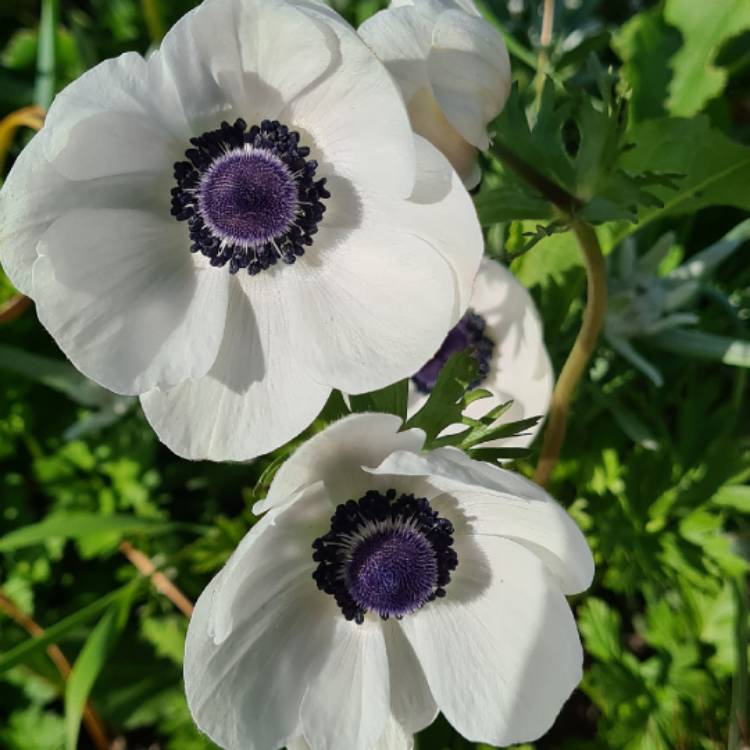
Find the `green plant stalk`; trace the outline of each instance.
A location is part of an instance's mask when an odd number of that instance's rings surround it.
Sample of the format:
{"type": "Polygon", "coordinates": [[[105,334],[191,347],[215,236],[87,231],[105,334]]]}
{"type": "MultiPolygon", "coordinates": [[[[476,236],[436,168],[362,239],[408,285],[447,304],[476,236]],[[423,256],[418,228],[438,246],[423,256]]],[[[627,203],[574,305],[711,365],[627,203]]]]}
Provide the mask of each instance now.
{"type": "Polygon", "coordinates": [[[143,13],[150,39],[154,43],[159,43],[162,39],[166,31],[158,0],[142,0],[142,5],[143,13]]]}
{"type": "Polygon", "coordinates": [[[552,39],[552,35],[555,5],[554,0],[544,0],[542,26],[540,37],[540,48],[535,83],[536,96],[535,101],[537,110],[539,109],[543,92],[545,79],[549,70],[549,51],[552,39]]]}
{"type": "Polygon", "coordinates": [[[736,577],[732,583],[737,613],[734,630],[736,657],[736,663],[732,686],[732,701],[730,715],[728,750],[741,750],[746,747],[749,739],[748,732],[748,661],[747,654],[749,637],[748,626],[748,595],[746,578],[744,574],[736,577]]]}
{"type": "Polygon", "coordinates": [[[603,255],[594,229],[586,222],[574,220],[572,229],[577,239],[584,258],[587,277],[587,301],[582,324],[575,342],[561,371],[553,391],[539,460],[533,480],[544,487],[547,483],[557,463],[565,435],[570,405],[577,386],[593,353],[604,322],[607,300],[606,273],[603,255]]]}
{"type": "Polygon", "coordinates": [[[56,34],[59,21],[59,0],[42,0],[36,70],[34,98],[35,103],[44,109],[48,109],[54,97],[56,88],[56,34]]]}
{"type": "Polygon", "coordinates": [[[570,405],[578,384],[592,355],[603,326],[607,303],[606,271],[603,254],[595,231],[591,225],[575,216],[585,205],[580,199],[552,181],[520,158],[501,141],[496,140],[493,146],[494,154],[558,209],[564,220],[570,223],[582,253],[587,276],[587,301],[582,324],[574,344],[562,369],[553,392],[539,460],[533,479],[542,486],[547,483],[557,463],[565,435],[570,405]]]}

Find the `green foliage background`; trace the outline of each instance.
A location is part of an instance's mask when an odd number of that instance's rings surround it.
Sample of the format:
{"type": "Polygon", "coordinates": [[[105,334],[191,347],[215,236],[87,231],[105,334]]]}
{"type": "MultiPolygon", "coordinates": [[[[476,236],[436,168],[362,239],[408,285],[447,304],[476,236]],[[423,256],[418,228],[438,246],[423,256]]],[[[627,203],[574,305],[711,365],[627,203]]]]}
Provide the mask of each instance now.
{"type": "MultiPolygon", "coordinates": [[[[128,748],[202,749],[212,747],[193,727],[183,699],[180,669],[186,619],[139,577],[117,548],[123,538],[133,541],[194,600],[254,520],[249,509],[288,450],[244,466],[183,462],[158,443],[133,400],[112,397],[72,370],[30,311],[0,328],[0,587],[4,595],[43,626],[76,666],[66,687],[39,644],[0,612],[0,746],[9,750],[57,750],[92,746],[78,726],[83,699],[89,694],[113,737],[124,737],[128,748]]],[[[749,738],[731,716],[747,717],[747,572],[750,448],[744,369],[664,351],[646,341],[641,349],[665,376],[660,389],[602,343],[577,396],[563,455],[551,489],[585,530],[598,562],[595,586],[575,603],[587,655],[584,681],[538,748],[638,750],[740,748],[749,738]]],[[[558,1],[548,85],[534,132],[525,135],[512,121],[512,105],[496,126],[499,138],[582,199],[607,254],[628,237],[642,255],[667,231],[673,232],[663,271],[694,255],[740,222],[750,209],[750,7],[748,0],[666,0],[662,2],[558,1]],[[615,149],[602,142],[617,117],[585,103],[602,99],[591,55],[618,74],[629,99],[615,149]],[[585,94],[577,109],[580,149],[571,161],[544,126],[553,120],[565,86],[585,94]],[[648,172],[678,175],[637,184],[621,176],[648,172]],[[646,184],[656,203],[639,193],[646,184]]],[[[52,2],[0,0],[0,117],[49,95],[104,58],[132,49],[144,52],[192,4],[191,0],[96,0],[52,2]],[[37,71],[46,47],[52,68],[37,71]]],[[[550,224],[552,211],[490,156],[477,202],[492,254],[505,257],[533,244],[512,266],[539,303],[553,360],[559,371],[580,325],[586,279],[572,235],[550,224]]],[[[702,331],[747,339],[750,271],[745,247],[722,264],[696,307],[702,331]]],[[[495,0],[482,6],[507,35],[520,94],[519,111],[533,110],[541,2],[495,0]]],[[[416,741],[423,750],[470,748],[441,718],[416,741]]],[[[356,24],[380,8],[379,0],[337,0],[335,6],[356,24]]],[[[12,286],[0,275],[0,303],[13,295],[12,286]]],[[[11,160],[23,146],[29,132],[20,132],[12,144],[11,160]]],[[[535,455],[517,462],[517,468],[529,473],[535,455]]],[[[310,429],[321,429],[334,405],[310,429]]]]}

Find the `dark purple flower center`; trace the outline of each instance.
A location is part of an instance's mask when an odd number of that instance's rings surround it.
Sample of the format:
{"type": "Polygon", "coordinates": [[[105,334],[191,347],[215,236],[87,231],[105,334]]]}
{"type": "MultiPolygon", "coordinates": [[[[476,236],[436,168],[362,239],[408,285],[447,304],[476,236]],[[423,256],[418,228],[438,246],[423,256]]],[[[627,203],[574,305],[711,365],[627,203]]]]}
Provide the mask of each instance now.
{"type": "Polygon", "coordinates": [[[281,261],[290,264],[304,254],[304,248],[311,245],[326,207],[322,201],[331,195],[325,188],[326,178],[314,180],[318,164],[308,157],[311,149],[299,144],[300,135],[279,122],[266,120],[248,129],[244,121],[239,119],[232,125],[223,121],[220,128],[191,139],[192,148],[184,152],[189,161],[176,162],[174,173],[177,186],[172,189],[172,214],[180,221],[187,221],[193,250],[208,257],[212,266],[229,265],[230,274],[244,268],[251,276],[281,261]]]}
{"type": "Polygon", "coordinates": [[[367,611],[371,611],[386,619],[392,616],[400,618],[418,609],[428,602],[445,595],[452,571],[457,567],[458,559],[453,547],[453,527],[449,520],[438,516],[427,499],[408,495],[396,496],[395,489],[384,493],[370,491],[357,501],[352,500],[338,506],[332,518],[330,531],[313,542],[313,559],[319,564],[313,575],[320,590],[333,596],[346,618],[361,624],[367,611]]]}
{"type": "Polygon", "coordinates": [[[434,387],[442,369],[451,356],[468,349],[479,364],[479,371],[477,379],[470,384],[470,388],[475,388],[483,382],[489,373],[491,361],[495,343],[486,333],[486,320],[472,310],[468,310],[454,328],[449,332],[437,353],[413,376],[412,380],[419,391],[423,393],[430,393],[434,387]]]}

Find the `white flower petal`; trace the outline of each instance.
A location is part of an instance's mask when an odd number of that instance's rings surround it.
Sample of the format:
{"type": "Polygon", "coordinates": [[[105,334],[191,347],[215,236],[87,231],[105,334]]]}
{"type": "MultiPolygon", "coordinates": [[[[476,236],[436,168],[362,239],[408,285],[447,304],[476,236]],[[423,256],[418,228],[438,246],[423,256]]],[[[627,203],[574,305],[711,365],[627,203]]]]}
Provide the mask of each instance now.
{"type": "Polygon", "coordinates": [[[270,514],[248,533],[227,564],[200,597],[188,631],[185,653],[185,683],[190,710],[200,729],[227,750],[266,750],[278,747],[300,733],[299,720],[303,697],[320,673],[326,655],[334,648],[335,624],[343,620],[332,598],[318,591],[310,575],[313,568],[311,542],[319,532],[318,522],[325,519],[326,498],[319,485],[307,493],[304,501],[270,514]]]}
{"type": "Polygon", "coordinates": [[[420,88],[430,85],[427,63],[430,51],[432,31],[435,19],[427,14],[418,12],[413,5],[396,6],[392,5],[388,9],[379,11],[362,23],[357,30],[359,34],[385,65],[398,83],[407,104],[420,88]]]}
{"type": "Polygon", "coordinates": [[[44,155],[62,175],[73,180],[85,180],[120,174],[146,173],[156,175],[166,174],[167,182],[171,179],[171,165],[179,155],[182,139],[190,136],[183,121],[179,132],[170,131],[169,104],[175,100],[174,85],[136,53],[128,52],[117,58],[105,61],[85,73],[62,91],[55,99],[46,118],[44,130],[49,132],[44,144],[44,155]]]}
{"type": "Polygon", "coordinates": [[[266,499],[255,504],[252,512],[259,514],[272,508],[285,505],[298,493],[318,481],[323,481],[327,487],[331,501],[335,505],[369,489],[372,477],[362,470],[363,466],[377,465],[392,452],[398,450],[420,451],[424,442],[424,433],[420,430],[408,430],[399,432],[403,422],[394,415],[382,414],[352,414],[334,423],[302,444],[280,468],[273,480],[266,499]]]}
{"type": "Polygon", "coordinates": [[[275,449],[300,433],[319,413],[330,393],[330,387],[312,380],[306,369],[299,365],[291,348],[283,300],[274,290],[274,277],[266,272],[255,277],[240,274],[232,280],[224,338],[212,369],[202,378],[185,382],[167,391],[153,390],[141,396],[141,402],[146,416],[161,440],[180,456],[193,459],[228,460],[246,460],[275,449]]]}
{"type": "Polygon", "coordinates": [[[330,516],[333,510],[328,491],[323,482],[316,482],[297,493],[286,505],[274,508],[260,520],[242,540],[220,573],[220,583],[215,592],[215,605],[210,622],[209,631],[216,644],[220,643],[255,612],[280,595],[286,586],[301,578],[309,578],[314,567],[312,541],[329,530],[330,516]]]}
{"type": "Polygon", "coordinates": [[[226,112],[229,118],[243,117],[250,125],[277,118],[285,104],[321,76],[331,65],[337,45],[336,38],[323,24],[317,23],[291,4],[266,2],[255,0],[216,0],[205,2],[178,22],[165,38],[160,51],[170,75],[175,81],[186,119],[193,124],[194,136],[218,124],[217,112],[226,112]]]}
{"type": "Polygon", "coordinates": [[[389,714],[389,685],[388,664],[382,627],[379,622],[368,619],[361,625],[346,621],[340,615],[336,620],[333,642],[328,649],[318,675],[303,699],[300,714],[304,738],[314,750],[372,750],[384,732],[389,714]]]}
{"type": "MultiPolygon", "coordinates": [[[[31,274],[33,264],[37,256],[37,243],[50,225],[66,211],[84,206],[91,208],[100,207],[143,209],[152,209],[161,197],[161,191],[154,189],[154,181],[149,174],[117,176],[88,181],[72,183],[63,177],[44,157],[44,142],[49,137],[50,129],[44,129],[35,135],[16,160],[0,191],[0,257],[5,271],[18,290],[28,295],[32,294],[31,274]]],[[[162,197],[165,208],[168,213],[169,197],[168,192],[162,197]]]]}
{"type": "MultiPolygon", "coordinates": [[[[412,750],[414,745],[413,736],[407,733],[391,715],[387,721],[384,733],[376,743],[370,750],[412,750]]],[[[287,744],[287,750],[314,750],[302,737],[298,737],[287,744]]]]}
{"type": "MultiPolygon", "coordinates": [[[[343,24],[329,22],[329,28],[338,35],[340,55],[337,66],[318,82],[301,93],[290,102],[280,117],[311,136],[312,155],[321,162],[320,175],[329,177],[335,175],[362,187],[374,189],[393,197],[406,197],[411,193],[415,179],[414,143],[407,113],[397,87],[387,71],[354,31],[343,24]]],[[[305,12],[312,17],[325,19],[329,12],[308,7],[305,12]]]]}
{"type": "MultiPolygon", "coordinates": [[[[554,375],[550,358],[544,343],[542,322],[531,295],[501,263],[485,257],[481,263],[468,307],[483,317],[487,325],[486,334],[495,344],[488,375],[480,386],[490,391],[494,397],[474,401],[464,412],[466,416],[478,419],[497,406],[512,400],[513,404],[503,416],[503,421],[508,422],[535,416],[544,416],[548,410],[554,383],[554,375]]],[[[543,418],[537,425],[518,436],[486,442],[484,446],[528,447],[544,425],[543,418]]],[[[427,399],[427,395],[420,392],[410,382],[409,415],[416,413],[427,399]]],[[[460,426],[446,430],[446,434],[462,431],[460,426]]]]}
{"type": "Polygon", "coordinates": [[[450,265],[456,277],[457,307],[454,315],[457,322],[468,305],[482,257],[484,241],[472,200],[458,176],[442,153],[424,138],[416,135],[417,180],[413,194],[408,201],[382,200],[372,199],[364,202],[365,208],[363,222],[367,227],[388,227],[424,238],[450,265]]]}
{"type": "Polygon", "coordinates": [[[39,318],[77,368],[99,383],[121,394],[138,394],[156,386],[170,386],[189,377],[200,377],[213,365],[221,340],[227,306],[228,276],[207,267],[197,269],[181,232],[171,223],[144,211],[84,209],[67,213],[48,228],[39,245],[40,256],[33,267],[33,297],[36,301],[39,318]]]}
{"type": "Polygon", "coordinates": [[[502,110],[510,92],[511,80],[510,59],[501,35],[486,20],[459,10],[447,10],[438,17],[432,33],[432,44],[428,62],[429,74],[435,96],[447,118],[468,142],[480,149],[485,149],[490,145],[485,126],[502,110]]]}
{"type": "Polygon", "coordinates": [[[484,462],[470,460],[460,449],[442,448],[422,455],[404,451],[391,454],[385,461],[372,471],[377,474],[427,477],[431,485],[451,495],[465,512],[475,534],[506,537],[528,548],[547,566],[565,594],[573,594],[585,590],[591,583],[594,571],[593,559],[585,537],[567,513],[542,488],[518,474],[484,462]]]}
{"type": "Polygon", "coordinates": [[[208,632],[213,585],[206,589],[199,599],[189,627],[185,652],[184,673],[187,698],[191,713],[199,728],[225,750],[266,750],[283,746],[289,738],[299,735],[299,710],[304,694],[319,671],[323,655],[331,648],[338,611],[333,611],[310,579],[299,581],[289,586],[257,613],[257,617],[234,631],[221,645],[216,645],[208,632]]]}
{"type": "Polygon", "coordinates": [[[410,735],[422,730],[433,722],[437,715],[438,709],[421,666],[412,648],[396,620],[391,620],[383,625],[385,634],[390,676],[390,698],[391,710],[396,724],[406,734],[410,735]]]}
{"type": "Polygon", "coordinates": [[[460,562],[445,596],[402,620],[401,625],[421,663],[439,707],[451,724],[468,740],[502,746],[537,739],[550,728],[565,701],[581,679],[583,654],[570,607],[543,565],[533,554],[511,541],[498,538],[461,538],[455,540],[460,562]]]}
{"type": "Polygon", "coordinates": [[[349,393],[359,393],[384,387],[412,374],[438,347],[457,314],[455,276],[450,267],[424,237],[428,232],[409,234],[399,228],[366,227],[356,230],[333,229],[323,224],[315,237],[320,249],[316,258],[315,248],[297,263],[276,277],[277,292],[285,298],[285,311],[295,338],[291,344],[313,378],[349,393]]]}
{"type": "Polygon", "coordinates": [[[445,155],[459,175],[467,189],[475,188],[481,178],[481,169],[477,163],[477,149],[465,139],[446,117],[435,97],[431,87],[426,86],[419,89],[409,102],[408,107],[411,122],[415,132],[427,139],[445,155]]]}
{"type": "MultiPolygon", "coordinates": [[[[496,398],[476,401],[465,412],[468,417],[477,418],[501,403],[513,400],[513,404],[503,417],[504,422],[547,414],[554,383],[554,374],[550,358],[544,343],[542,321],[530,294],[502,264],[490,259],[484,259],[476,279],[470,307],[487,321],[487,334],[496,342],[489,375],[482,385],[493,393],[496,398]]],[[[503,446],[527,447],[544,425],[542,420],[524,436],[488,442],[486,446],[503,446]]]]}

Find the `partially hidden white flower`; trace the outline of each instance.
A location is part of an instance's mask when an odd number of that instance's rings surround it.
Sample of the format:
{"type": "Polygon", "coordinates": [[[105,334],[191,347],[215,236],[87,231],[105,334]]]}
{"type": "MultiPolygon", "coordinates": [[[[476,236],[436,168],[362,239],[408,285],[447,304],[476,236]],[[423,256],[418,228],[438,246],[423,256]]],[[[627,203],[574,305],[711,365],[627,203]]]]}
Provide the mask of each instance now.
{"type": "MultiPolygon", "coordinates": [[[[451,330],[438,351],[412,378],[409,387],[409,413],[413,414],[423,405],[432,389],[442,368],[451,355],[468,348],[479,362],[479,379],[474,385],[490,391],[493,396],[472,402],[465,411],[465,416],[477,419],[498,405],[512,400],[513,404],[504,415],[504,420],[513,421],[547,414],[554,382],[552,365],[544,341],[543,323],[531,295],[504,265],[486,257],[481,263],[467,311],[457,325],[451,330]]],[[[511,438],[489,441],[485,446],[528,447],[542,426],[541,420],[535,427],[511,438]]]]}
{"type": "Polygon", "coordinates": [[[411,745],[411,735],[429,725],[440,711],[466,739],[502,746],[538,737],[547,731],[582,675],[582,650],[573,615],[564,595],[586,590],[593,577],[593,560],[584,537],[567,513],[541,488],[517,474],[471,459],[454,447],[422,452],[424,433],[414,429],[399,432],[401,421],[390,414],[355,414],[338,421],[302,445],[278,471],[266,499],[253,509],[264,514],[199,598],[186,640],[184,673],[188,704],[197,724],[214,742],[229,750],[273,750],[285,746],[318,750],[403,750],[411,745]]]}
{"type": "Polygon", "coordinates": [[[12,283],[35,300],[39,318],[74,364],[91,379],[120,394],[139,395],[147,417],[162,440],[182,457],[244,461],[285,443],[312,422],[334,387],[354,394],[382,387],[415,372],[464,312],[482,252],[481,232],[471,200],[448,161],[425,140],[414,136],[401,96],[386,69],[342,18],[320,3],[273,0],[208,0],[177,23],[147,61],[133,52],[100,64],[65,89],[52,104],[44,128],[21,153],[0,193],[0,258],[12,283]]]}
{"type": "Polygon", "coordinates": [[[386,65],[398,83],[404,96],[415,131],[428,139],[445,154],[470,188],[478,184],[481,174],[477,159],[477,149],[484,150],[490,145],[486,126],[501,112],[510,92],[511,82],[510,60],[502,35],[479,14],[472,0],[396,0],[386,9],[377,13],[360,26],[359,33],[386,65]]]}

